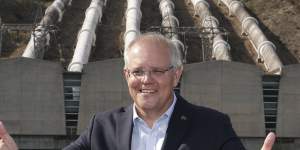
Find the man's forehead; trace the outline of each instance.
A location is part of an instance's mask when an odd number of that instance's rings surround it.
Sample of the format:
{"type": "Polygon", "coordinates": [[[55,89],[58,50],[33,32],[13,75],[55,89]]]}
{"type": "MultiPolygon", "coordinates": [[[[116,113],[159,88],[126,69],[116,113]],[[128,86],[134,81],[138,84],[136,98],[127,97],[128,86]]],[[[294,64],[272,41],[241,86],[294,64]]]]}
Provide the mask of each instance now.
{"type": "Polygon", "coordinates": [[[159,49],[161,51],[165,50],[169,51],[169,47],[167,43],[163,41],[160,41],[156,39],[152,39],[146,38],[148,39],[141,39],[138,41],[133,45],[132,44],[131,50],[135,51],[144,50],[151,50],[149,51],[154,52],[153,50],[159,49]]]}

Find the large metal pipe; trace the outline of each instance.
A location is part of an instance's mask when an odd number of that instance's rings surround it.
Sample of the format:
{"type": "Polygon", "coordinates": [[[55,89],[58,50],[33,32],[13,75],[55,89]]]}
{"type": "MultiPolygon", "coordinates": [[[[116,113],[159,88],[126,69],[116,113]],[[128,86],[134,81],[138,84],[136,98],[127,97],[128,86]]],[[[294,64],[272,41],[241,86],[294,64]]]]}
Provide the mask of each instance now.
{"type": "Polygon", "coordinates": [[[230,46],[223,38],[219,29],[219,23],[217,19],[213,16],[212,15],[209,9],[210,6],[208,2],[204,0],[191,0],[194,6],[195,10],[195,15],[199,16],[202,22],[202,27],[204,27],[205,31],[209,33],[209,37],[213,38],[212,41],[213,44],[212,57],[216,59],[217,60],[225,60],[229,61],[231,60],[230,55],[230,46]]]}
{"type": "Polygon", "coordinates": [[[22,57],[35,58],[43,58],[45,50],[49,46],[50,36],[51,26],[55,25],[56,23],[61,21],[63,16],[64,11],[67,5],[71,5],[72,0],[56,0],[46,9],[45,14],[41,21],[37,26],[33,32],[32,32],[30,40],[25,49],[22,55],[22,57]]]}
{"type": "Polygon", "coordinates": [[[251,42],[256,51],[258,56],[258,60],[260,60],[263,62],[266,69],[268,73],[276,74],[280,75],[281,74],[283,65],[278,56],[275,52],[276,48],[274,44],[267,39],[264,34],[259,27],[257,19],[249,15],[249,13],[245,10],[244,6],[241,2],[234,0],[220,0],[228,7],[229,11],[229,15],[231,16],[233,15],[237,17],[240,22],[242,26],[242,35],[245,35],[251,42]]]}
{"type": "Polygon", "coordinates": [[[166,36],[172,40],[176,46],[181,52],[183,57],[183,62],[186,62],[185,55],[186,57],[186,51],[184,47],[184,45],[179,39],[177,27],[179,26],[179,22],[177,18],[174,15],[173,11],[175,8],[175,7],[174,3],[170,0],[158,0],[159,4],[160,11],[162,15],[162,26],[165,28],[166,32],[166,36]]]}
{"type": "Polygon", "coordinates": [[[124,35],[125,50],[127,50],[128,45],[139,35],[140,35],[140,25],[142,14],[140,8],[142,0],[127,0],[126,20],[126,31],[124,35]]]}
{"type": "Polygon", "coordinates": [[[92,44],[95,45],[96,37],[95,31],[98,24],[101,20],[102,16],[102,12],[103,8],[106,4],[106,0],[92,0],[92,1],[89,7],[87,8],[84,21],[81,29],[79,32],[76,46],[72,60],[68,67],[68,71],[75,72],[81,72],[84,64],[88,63],[88,61],[90,54],[92,46],[92,44]]]}

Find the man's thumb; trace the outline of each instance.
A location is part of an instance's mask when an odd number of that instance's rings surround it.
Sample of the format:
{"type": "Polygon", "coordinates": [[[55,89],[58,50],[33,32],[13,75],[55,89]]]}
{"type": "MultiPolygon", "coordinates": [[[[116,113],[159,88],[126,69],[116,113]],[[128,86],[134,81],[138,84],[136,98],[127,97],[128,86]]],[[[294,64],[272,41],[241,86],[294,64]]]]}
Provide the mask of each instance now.
{"type": "Polygon", "coordinates": [[[0,138],[7,134],[7,132],[5,128],[3,123],[0,121],[0,138]]]}
{"type": "Polygon", "coordinates": [[[271,150],[275,141],[276,136],[275,135],[273,132],[270,132],[267,136],[264,142],[263,146],[261,150],[271,150]]]}

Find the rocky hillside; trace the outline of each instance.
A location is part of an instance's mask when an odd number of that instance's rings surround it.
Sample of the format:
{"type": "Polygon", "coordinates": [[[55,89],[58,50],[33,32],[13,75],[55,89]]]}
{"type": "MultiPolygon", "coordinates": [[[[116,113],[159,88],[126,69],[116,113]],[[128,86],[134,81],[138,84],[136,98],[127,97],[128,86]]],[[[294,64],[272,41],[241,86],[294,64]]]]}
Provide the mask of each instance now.
{"type": "MultiPolygon", "coordinates": [[[[269,40],[273,42],[277,48],[277,52],[284,65],[290,64],[299,63],[300,59],[300,31],[300,4],[295,0],[241,0],[245,5],[250,13],[259,20],[259,25],[269,40]]],[[[98,25],[96,45],[91,54],[90,61],[121,57],[123,48],[123,36],[125,28],[125,13],[127,4],[125,0],[108,0],[107,5],[104,11],[101,23],[98,25]]],[[[77,33],[82,23],[84,16],[84,12],[91,0],[73,1],[72,6],[68,7],[64,14],[65,18],[58,26],[60,30],[54,43],[60,46],[51,45],[51,47],[44,57],[48,60],[59,61],[67,65],[71,58],[76,42],[77,33]]],[[[240,36],[240,25],[234,17],[229,17],[227,8],[223,5],[217,5],[218,0],[206,0],[210,3],[213,14],[218,18],[221,27],[223,27],[229,32],[228,41],[232,48],[231,53],[233,61],[237,61],[254,64],[256,63],[256,55],[250,45],[249,41],[240,36]]],[[[0,15],[2,19],[2,23],[36,23],[43,13],[46,7],[51,4],[52,0],[0,0],[0,15]]],[[[26,32],[22,33],[18,32],[11,35],[9,33],[3,34],[2,51],[1,58],[19,57],[26,44],[29,39],[29,33],[26,32]]],[[[141,8],[143,15],[141,25],[141,30],[146,31],[152,26],[159,26],[161,22],[161,17],[159,11],[157,2],[154,0],[143,0],[141,8]]],[[[193,6],[189,0],[175,0],[175,15],[178,17],[181,27],[190,26],[199,26],[199,19],[194,14],[194,10],[193,6]]],[[[201,46],[197,45],[199,39],[193,38],[189,38],[184,41],[188,48],[188,53],[187,57],[189,63],[202,61],[201,50],[201,46]]]]}

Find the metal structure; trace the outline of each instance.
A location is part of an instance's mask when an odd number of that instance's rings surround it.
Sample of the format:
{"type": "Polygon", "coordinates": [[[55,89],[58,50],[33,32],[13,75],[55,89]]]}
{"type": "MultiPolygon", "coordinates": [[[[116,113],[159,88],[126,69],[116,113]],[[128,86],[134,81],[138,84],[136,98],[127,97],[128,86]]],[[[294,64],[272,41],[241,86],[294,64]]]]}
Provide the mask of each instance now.
{"type": "Polygon", "coordinates": [[[263,90],[264,108],[265,124],[266,134],[271,131],[274,132],[276,132],[277,117],[278,113],[277,114],[278,108],[278,98],[279,90],[280,76],[274,75],[264,75],[262,78],[263,90]]]}
{"type": "Polygon", "coordinates": [[[170,0],[158,0],[159,4],[160,11],[162,15],[162,26],[169,31],[166,31],[167,34],[164,36],[166,36],[172,40],[172,41],[180,51],[182,55],[183,61],[184,62],[186,62],[185,58],[186,54],[186,49],[185,51],[184,45],[179,39],[179,37],[177,33],[177,27],[179,27],[179,23],[178,19],[174,16],[173,9],[174,11],[175,7],[174,3],[170,0]]]}
{"type": "Polygon", "coordinates": [[[81,77],[81,73],[73,72],[66,72],[63,74],[64,92],[64,103],[65,109],[66,125],[66,129],[67,135],[76,135],[77,131],[78,118],[79,110],[80,95],[81,77]]]}
{"type": "Polygon", "coordinates": [[[139,35],[140,35],[140,25],[142,14],[140,9],[142,0],[127,0],[127,9],[125,15],[126,13],[126,30],[124,36],[125,50],[126,50],[129,44],[139,35]]]}
{"type": "MultiPolygon", "coordinates": [[[[200,38],[198,39],[202,41],[196,44],[201,44],[201,48],[202,52],[200,57],[204,63],[206,61],[214,60],[214,58],[212,58],[212,51],[214,44],[212,39],[214,39],[217,35],[222,37],[226,37],[224,38],[227,39],[228,33],[224,28],[218,27],[217,28],[213,27],[206,28],[202,27],[203,28],[195,27],[176,27],[176,34],[181,36],[183,41],[185,45],[186,43],[184,42],[188,41],[189,38],[200,38]]],[[[172,32],[171,27],[152,26],[148,29],[147,30],[147,31],[152,32],[158,32],[165,35],[174,33],[172,32]]],[[[187,48],[186,48],[187,50],[189,49],[187,48]]]]}
{"type": "Polygon", "coordinates": [[[106,0],[92,0],[89,7],[87,8],[84,21],[81,29],[79,32],[76,46],[72,60],[68,67],[68,71],[75,72],[81,72],[84,64],[88,63],[89,56],[91,51],[92,45],[95,45],[96,37],[96,33],[95,35],[96,28],[99,22],[101,22],[103,8],[106,4],[106,0]]]}
{"type": "Polygon", "coordinates": [[[61,21],[63,16],[63,13],[67,5],[71,5],[72,0],[56,0],[46,9],[45,14],[41,21],[36,27],[32,33],[30,40],[22,55],[22,57],[35,58],[43,58],[45,52],[47,47],[49,46],[50,40],[50,32],[52,31],[53,27],[56,23],[61,21]]]}
{"type": "Polygon", "coordinates": [[[275,54],[276,46],[270,41],[269,41],[259,27],[257,19],[249,15],[249,14],[245,9],[243,5],[240,1],[232,0],[218,0],[222,2],[228,7],[229,11],[229,15],[232,16],[234,15],[240,22],[242,26],[242,35],[245,35],[250,41],[255,49],[256,52],[258,56],[258,61],[262,61],[268,73],[276,74],[279,75],[281,74],[283,65],[276,53],[275,54]]]}
{"type": "Polygon", "coordinates": [[[229,61],[231,60],[230,55],[230,45],[225,41],[220,33],[219,28],[218,30],[219,25],[219,21],[213,16],[212,15],[209,9],[210,6],[209,3],[204,0],[191,0],[194,6],[196,16],[200,17],[201,21],[202,21],[201,26],[205,28],[206,32],[210,32],[210,33],[209,37],[213,44],[212,55],[213,58],[217,60],[225,60],[229,61]]]}

